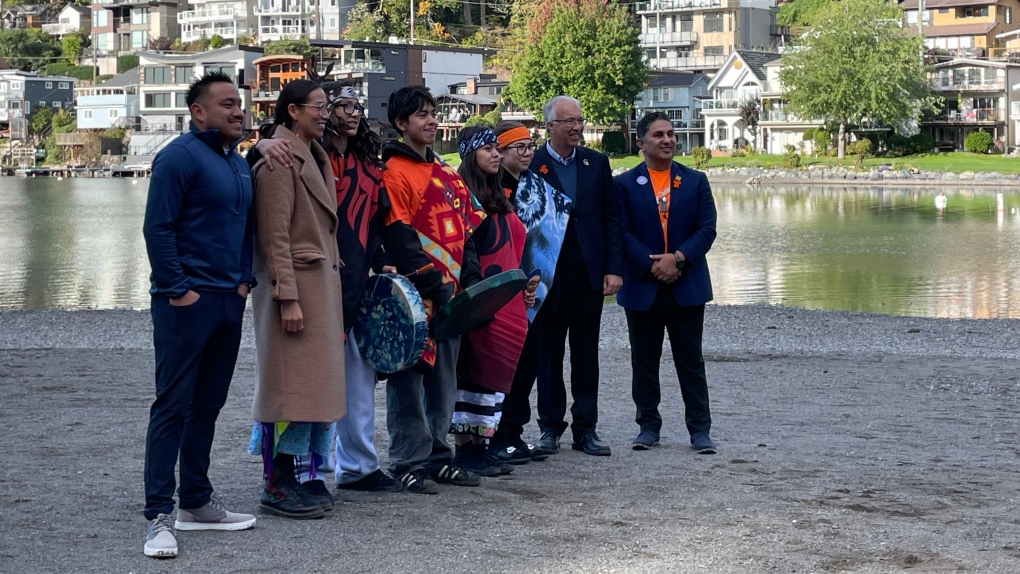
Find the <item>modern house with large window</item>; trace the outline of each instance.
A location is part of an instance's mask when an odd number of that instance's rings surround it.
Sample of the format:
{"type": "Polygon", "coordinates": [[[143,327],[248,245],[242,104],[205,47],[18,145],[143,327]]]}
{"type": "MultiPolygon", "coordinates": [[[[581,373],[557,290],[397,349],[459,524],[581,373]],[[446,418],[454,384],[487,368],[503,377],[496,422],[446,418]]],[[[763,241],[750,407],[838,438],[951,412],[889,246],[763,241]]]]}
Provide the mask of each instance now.
{"type": "MultiPolygon", "coordinates": [[[[947,51],[950,55],[968,57],[997,57],[1004,54],[1005,43],[997,35],[1020,28],[1020,0],[924,0],[921,17],[925,44],[929,48],[947,51]]],[[[899,5],[904,11],[906,25],[916,30],[918,23],[918,0],[906,0],[899,5]]]]}
{"type": "Polygon", "coordinates": [[[117,56],[124,54],[129,54],[148,49],[150,40],[160,38],[175,39],[179,32],[177,20],[178,8],[178,0],[102,0],[92,4],[92,39],[100,75],[117,74],[117,56]]]}
{"type": "MultiPolygon", "coordinates": [[[[241,88],[242,107],[246,110],[251,106],[251,95],[246,83],[255,79],[255,60],[262,56],[262,49],[245,46],[230,46],[195,54],[139,52],[139,109],[141,133],[132,135],[130,155],[148,155],[156,153],[174,136],[187,131],[190,117],[185,98],[189,84],[197,77],[212,71],[221,72],[231,77],[241,88]]],[[[252,117],[248,114],[249,123],[252,117]]]]}
{"type": "Polygon", "coordinates": [[[959,58],[936,64],[931,72],[931,84],[934,91],[944,98],[941,112],[923,117],[920,125],[922,129],[929,130],[939,147],[951,147],[962,150],[966,136],[975,131],[985,131],[992,135],[994,141],[1004,146],[1008,140],[1007,129],[1009,109],[1006,78],[1009,65],[1005,62],[965,58],[959,58]]]}
{"type": "Polygon", "coordinates": [[[771,49],[781,31],[774,20],[778,11],[775,0],[652,0],[636,4],[641,28],[639,41],[651,68],[665,70],[692,70],[710,71],[718,69],[725,63],[728,56],[738,49],[757,50],[771,49]]]}

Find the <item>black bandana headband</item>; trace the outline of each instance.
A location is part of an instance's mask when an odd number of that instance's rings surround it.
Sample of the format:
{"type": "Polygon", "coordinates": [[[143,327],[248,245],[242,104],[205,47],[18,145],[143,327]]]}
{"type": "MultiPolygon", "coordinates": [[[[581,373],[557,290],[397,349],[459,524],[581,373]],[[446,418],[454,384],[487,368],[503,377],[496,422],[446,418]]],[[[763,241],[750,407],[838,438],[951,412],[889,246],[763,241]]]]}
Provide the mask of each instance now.
{"type": "Polygon", "coordinates": [[[486,130],[478,132],[460,142],[458,148],[459,156],[462,159],[472,152],[488,144],[497,144],[497,138],[492,130],[486,129],[486,130]]]}

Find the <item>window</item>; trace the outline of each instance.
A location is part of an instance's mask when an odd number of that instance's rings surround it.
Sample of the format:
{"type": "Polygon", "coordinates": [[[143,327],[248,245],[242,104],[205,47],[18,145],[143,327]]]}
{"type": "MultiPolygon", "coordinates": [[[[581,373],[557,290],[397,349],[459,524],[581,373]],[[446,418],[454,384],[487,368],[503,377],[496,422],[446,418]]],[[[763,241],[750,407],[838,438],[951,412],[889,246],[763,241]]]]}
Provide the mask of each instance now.
{"type": "Polygon", "coordinates": [[[136,50],[141,49],[145,49],[148,44],[148,31],[132,31],[131,34],[131,48],[136,50]]]}
{"type": "Polygon", "coordinates": [[[179,84],[191,84],[194,74],[194,70],[193,66],[178,66],[174,68],[174,83],[179,84]]]}
{"type": "Polygon", "coordinates": [[[671,94],[671,88],[651,88],[651,103],[661,103],[670,101],[672,99],[671,94]]]}
{"type": "Polygon", "coordinates": [[[57,109],[62,108],[62,102],[58,101],[53,101],[51,104],[52,107],[57,109]]]}
{"type": "Polygon", "coordinates": [[[20,82],[11,82],[11,89],[14,90],[21,90],[22,88],[22,83],[20,82]]]}
{"type": "Polygon", "coordinates": [[[211,66],[207,65],[205,68],[205,73],[217,72],[225,75],[231,78],[232,80],[235,79],[235,74],[236,70],[234,65],[225,65],[211,66]]]}
{"type": "Polygon", "coordinates": [[[41,108],[45,108],[47,104],[48,103],[44,100],[38,102],[38,106],[41,108]]]}
{"type": "Polygon", "coordinates": [[[679,16],[679,31],[684,32],[693,32],[693,16],[689,14],[685,14],[679,16]]]}
{"type": "Polygon", "coordinates": [[[88,120],[89,120],[93,119],[93,111],[91,110],[83,110],[81,111],[82,115],[82,118],[88,120]]]}
{"type": "Polygon", "coordinates": [[[67,82],[61,82],[57,85],[59,89],[64,90],[69,89],[69,83],[67,82]]]}
{"type": "Polygon", "coordinates": [[[964,9],[964,17],[988,17],[988,6],[974,8],[976,7],[968,7],[964,9]]]}
{"type": "Polygon", "coordinates": [[[704,51],[705,56],[724,56],[724,46],[705,46],[704,51]]]}
{"type": "Polygon", "coordinates": [[[108,14],[108,10],[103,9],[92,12],[92,27],[104,27],[109,25],[108,14]]]}
{"type": "Polygon", "coordinates": [[[45,89],[52,89],[53,85],[52,82],[45,82],[45,89]]]}
{"type": "Polygon", "coordinates": [[[105,50],[109,49],[110,43],[109,39],[113,34],[96,34],[96,49],[101,50],[105,50]]]}
{"type": "Polygon", "coordinates": [[[153,66],[144,68],[144,79],[146,84],[167,84],[171,83],[171,68],[168,66],[153,66]]]}
{"type": "Polygon", "coordinates": [[[724,32],[723,23],[723,13],[719,12],[713,12],[704,14],[704,19],[703,28],[705,33],[724,32]]]}
{"type": "Polygon", "coordinates": [[[154,93],[145,93],[145,104],[146,108],[171,108],[171,94],[168,92],[156,92],[154,93]]]}
{"type": "Polygon", "coordinates": [[[175,107],[180,108],[187,108],[186,97],[186,93],[178,92],[175,95],[175,107]]]}
{"type": "Polygon", "coordinates": [[[108,109],[108,118],[111,119],[115,119],[119,118],[119,110],[114,109],[110,109],[109,111],[108,109]]]}
{"type": "Polygon", "coordinates": [[[149,8],[145,7],[146,8],[135,8],[131,10],[131,24],[149,24],[149,8]]]}
{"type": "Polygon", "coordinates": [[[938,11],[939,14],[947,14],[949,13],[949,9],[947,8],[939,8],[938,11]]]}
{"type": "Polygon", "coordinates": [[[1012,8],[1007,6],[1005,9],[1004,19],[1006,24],[1011,24],[1012,22],[1012,8]]]}
{"type": "Polygon", "coordinates": [[[329,27],[332,28],[336,28],[337,26],[337,18],[333,17],[330,17],[329,22],[329,27]]]}

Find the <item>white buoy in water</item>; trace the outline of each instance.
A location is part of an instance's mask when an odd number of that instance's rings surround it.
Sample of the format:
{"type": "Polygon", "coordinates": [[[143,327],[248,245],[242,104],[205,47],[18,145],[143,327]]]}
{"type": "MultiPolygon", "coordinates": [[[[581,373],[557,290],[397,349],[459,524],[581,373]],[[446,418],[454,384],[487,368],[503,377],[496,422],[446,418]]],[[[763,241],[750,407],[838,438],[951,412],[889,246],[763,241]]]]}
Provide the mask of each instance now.
{"type": "Polygon", "coordinates": [[[63,176],[58,176],[57,179],[57,181],[63,181],[63,176]]]}

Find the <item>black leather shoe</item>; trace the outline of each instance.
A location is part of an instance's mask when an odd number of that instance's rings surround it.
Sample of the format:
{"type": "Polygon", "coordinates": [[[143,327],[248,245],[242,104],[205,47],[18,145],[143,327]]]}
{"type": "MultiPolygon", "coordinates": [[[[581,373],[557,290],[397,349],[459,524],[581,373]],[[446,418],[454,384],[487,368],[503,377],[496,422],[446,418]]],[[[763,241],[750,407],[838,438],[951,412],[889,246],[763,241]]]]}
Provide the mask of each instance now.
{"type": "Polygon", "coordinates": [[[555,454],[559,452],[559,446],[561,437],[562,436],[551,431],[543,432],[541,437],[535,445],[539,449],[546,454],[555,454]]]}
{"type": "Polygon", "coordinates": [[[586,434],[579,441],[575,441],[572,445],[573,450],[583,451],[586,454],[594,456],[611,456],[611,450],[609,445],[602,441],[594,431],[586,434]]]}

